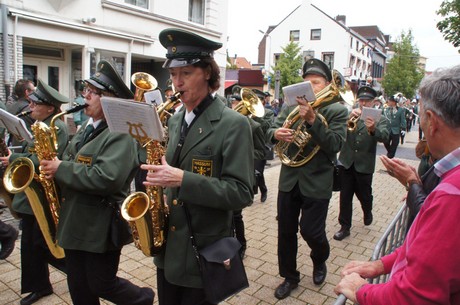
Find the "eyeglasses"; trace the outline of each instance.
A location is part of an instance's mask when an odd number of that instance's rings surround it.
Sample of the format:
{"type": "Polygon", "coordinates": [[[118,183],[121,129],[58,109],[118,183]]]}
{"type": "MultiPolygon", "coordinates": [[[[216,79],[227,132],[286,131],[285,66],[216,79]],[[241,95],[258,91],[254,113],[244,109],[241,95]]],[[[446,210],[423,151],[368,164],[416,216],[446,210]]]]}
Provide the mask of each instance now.
{"type": "Polygon", "coordinates": [[[102,94],[98,92],[87,87],[85,88],[84,88],[82,92],[83,92],[83,95],[87,95],[90,94],[94,96],[94,95],[98,95],[101,96],[102,94]]]}

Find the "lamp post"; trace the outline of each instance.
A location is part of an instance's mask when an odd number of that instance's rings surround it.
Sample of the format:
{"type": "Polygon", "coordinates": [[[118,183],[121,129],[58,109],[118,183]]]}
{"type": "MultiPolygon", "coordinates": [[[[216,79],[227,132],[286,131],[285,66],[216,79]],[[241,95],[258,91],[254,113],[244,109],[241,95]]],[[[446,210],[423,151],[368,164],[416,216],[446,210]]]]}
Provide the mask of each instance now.
{"type": "MultiPolygon", "coordinates": [[[[268,92],[270,89],[270,81],[269,77],[271,70],[271,37],[268,33],[261,30],[258,31],[264,35],[264,37],[268,37],[270,39],[268,47],[268,54],[266,48],[265,55],[265,62],[264,64],[266,73],[268,73],[267,78],[267,84],[268,92]],[[267,66],[267,61],[268,63],[268,69],[267,66]]],[[[267,44],[268,43],[264,44],[267,45],[267,44]]]]}

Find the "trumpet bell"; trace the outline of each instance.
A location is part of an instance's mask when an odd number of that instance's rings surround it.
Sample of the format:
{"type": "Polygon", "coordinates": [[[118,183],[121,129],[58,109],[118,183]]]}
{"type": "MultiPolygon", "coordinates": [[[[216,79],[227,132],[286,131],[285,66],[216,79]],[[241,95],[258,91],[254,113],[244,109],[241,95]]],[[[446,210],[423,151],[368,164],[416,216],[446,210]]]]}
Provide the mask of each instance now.
{"type": "Polygon", "coordinates": [[[255,116],[258,117],[263,117],[265,113],[265,111],[264,107],[262,103],[256,94],[250,89],[246,88],[242,88],[240,92],[241,100],[242,98],[241,105],[237,105],[237,107],[235,110],[245,116],[250,114],[255,116]]]}
{"type": "Polygon", "coordinates": [[[131,80],[132,84],[136,87],[136,90],[134,100],[137,101],[143,101],[144,99],[144,93],[147,92],[155,90],[157,88],[158,84],[157,80],[151,75],[147,73],[143,72],[136,72],[131,76],[131,80]]]}

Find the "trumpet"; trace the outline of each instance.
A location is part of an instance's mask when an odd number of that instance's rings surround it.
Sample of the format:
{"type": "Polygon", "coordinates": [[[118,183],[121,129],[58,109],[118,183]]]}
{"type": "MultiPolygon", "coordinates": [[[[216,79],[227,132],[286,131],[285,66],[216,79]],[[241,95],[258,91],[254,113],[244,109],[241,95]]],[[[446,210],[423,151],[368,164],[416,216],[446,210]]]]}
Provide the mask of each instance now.
{"type": "Polygon", "coordinates": [[[358,122],[359,118],[360,120],[361,115],[357,115],[359,116],[354,116],[347,121],[347,130],[350,132],[355,132],[357,128],[358,122]]]}

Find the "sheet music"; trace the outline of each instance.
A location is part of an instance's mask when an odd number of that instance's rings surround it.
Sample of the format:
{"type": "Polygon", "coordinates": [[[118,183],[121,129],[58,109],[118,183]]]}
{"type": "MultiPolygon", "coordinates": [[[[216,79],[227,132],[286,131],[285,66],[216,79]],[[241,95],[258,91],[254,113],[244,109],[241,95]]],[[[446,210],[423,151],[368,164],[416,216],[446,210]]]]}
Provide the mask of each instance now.
{"type": "Polygon", "coordinates": [[[20,141],[24,140],[29,143],[33,143],[33,136],[26,126],[25,122],[20,118],[0,108],[0,126],[6,128],[10,134],[14,136],[20,141]]]}
{"type": "Polygon", "coordinates": [[[305,97],[305,98],[308,102],[312,102],[316,100],[316,97],[314,93],[313,88],[310,81],[304,81],[299,83],[283,87],[284,99],[285,103],[289,106],[295,106],[297,105],[296,98],[299,97],[305,97]]]}
{"type": "Polygon", "coordinates": [[[135,102],[131,100],[109,97],[101,97],[101,102],[104,114],[110,131],[125,133],[129,134],[142,144],[146,143],[149,140],[163,141],[164,137],[164,130],[155,107],[147,103],[135,102]]]}
{"type": "Polygon", "coordinates": [[[163,101],[162,94],[160,90],[155,90],[153,91],[146,92],[145,91],[144,96],[146,103],[156,105],[154,106],[159,106],[163,101]]]}
{"type": "Polygon", "coordinates": [[[379,122],[382,114],[382,110],[369,107],[363,107],[360,119],[364,121],[369,117],[373,119],[375,122],[379,122]]]}

